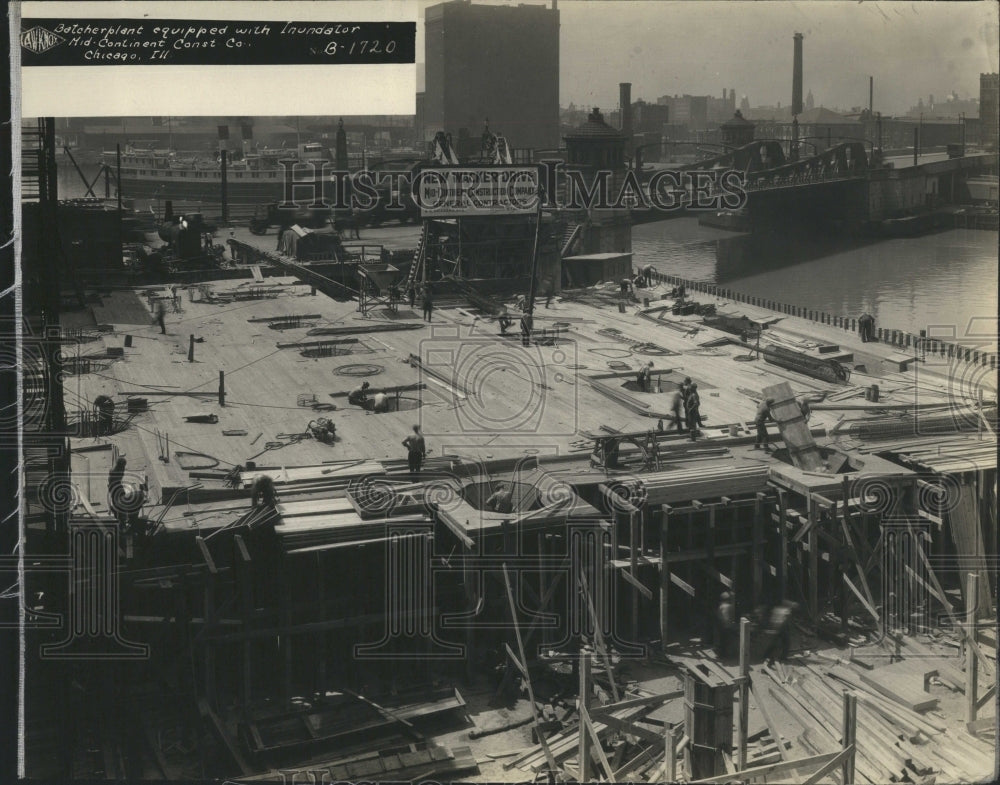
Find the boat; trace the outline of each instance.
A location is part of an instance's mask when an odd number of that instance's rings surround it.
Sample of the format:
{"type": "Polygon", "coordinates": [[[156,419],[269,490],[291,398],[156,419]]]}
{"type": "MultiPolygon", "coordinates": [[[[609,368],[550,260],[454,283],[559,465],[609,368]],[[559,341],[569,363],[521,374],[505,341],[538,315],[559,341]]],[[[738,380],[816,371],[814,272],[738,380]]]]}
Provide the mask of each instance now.
{"type": "MultiPolygon", "coordinates": [[[[205,153],[129,146],[121,152],[121,190],[124,198],[135,201],[164,203],[171,200],[175,211],[203,210],[222,205],[222,170],[220,156],[205,153]]],[[[230,216],[243,216],[251,214],[256,206],[282,199],[285,176],[282,162],[334,161],[334,157],[329,148],[318,142],[299,143],[295,148],[259,148],[233,153],[227,163],[226,180],[227,199],[230,216]]],[[[118,165],[116,150],[102,154],[102,162],[114,171],[118,165]]]]}

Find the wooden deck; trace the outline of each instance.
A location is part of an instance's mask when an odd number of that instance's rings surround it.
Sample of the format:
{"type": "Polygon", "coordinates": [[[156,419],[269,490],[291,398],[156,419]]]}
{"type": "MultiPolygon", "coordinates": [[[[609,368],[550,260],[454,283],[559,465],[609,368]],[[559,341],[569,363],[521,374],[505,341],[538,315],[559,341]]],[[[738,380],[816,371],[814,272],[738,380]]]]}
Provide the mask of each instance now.
{"type": "MultiPolygon", "coordinates": [[[[154,499],[162,488],[192,484],[186,465],[225,471],[249,461],[284,469],[333,461],[406,459],[402,441],[418,423],[426,437],[429,457],[452,455],[474,461],[532,455],[541,459],[590,453],[585,433],[655,430],[660,414],[667,411],[677,381],[689,375],[699,385],[706,436],[723,436],[736,423],[746,435],[764,387],[787,381],[794,395],[811,397],[815,405],[809,427],[843,431],[851,421],[881,414],[882,407],[944,404],[958,396],[973,414],[978,385],[996,384],[989,374],[948,377],[949,368],[920,364],[919,373],[895,371],[898,351],[878,344],[861,344],[856,334],[719,300],[719,310],[770,323],[763,337],[810,353],[832,344],[864,361],[865,371],[853,370],[850,385],[834,385],[768,364],[731,335],[702,325],[692,316],[672,317],[682,330],[647,317],[635,302],[621,315],[603,289],[575,294],[536,311],[537,328],[561,327],[561,337],[550,345],[529,345],[499,335],[497,323],[466,308],[436,308],[432,324],[421,324],[417,313],[392,318],[378,311],[363,319],[354,302],[341,303],[311,292],[292,278],[268,279],[273,288],[264,298],[200,303],[197,288],[180,289],[181,311],[166,314],[167,334],[135,317],[147,304],[141,292],[115,291],[93,308],[93,321],[114,327],[86,347],[89,352],[122,347],[125,355],[99,371],[67,378],[67,407],[88,407],[100,393],[113,396],[123,413],[126,396],[147,398],[149,410],[130,417],[127,429],[111,438],[128,457],[128,471],[148,475],[154,499]],[[345,394],[363,380],[343,373],[365,365],[373,388],[418,386],[400,393],[402,410],[377,415],[347,403],[345,394]],[[346,329],[328,356],[299,347],[278,348],[278,344],[305,343],[310,329],[346,329]],[[637,392],[631,374],[651,360],[662,382],[660,393],[637,392]],[[336,424],[337,441],[326,445],[306,435],[310,421],[322,416],[336,424]],[[879,404],[864,404],[864,388],[879,384],[879,404]],[[216,414],[217,423],[187,422],[184,417],[199,413],[216,414]],[[224,373],[225,405],[218,403],[219,374],[224,373]],[[283,320],[282,329],[271,329],[270,319],[283,320]],[[413,329],[390,329],[398,324],[419,325],[413,329]]],[[[253,280],[211,284],[214,293],[228,300],[253,286],[253,280]]],[[[639,290],[657,308],[662,289],[639,290]]]]}

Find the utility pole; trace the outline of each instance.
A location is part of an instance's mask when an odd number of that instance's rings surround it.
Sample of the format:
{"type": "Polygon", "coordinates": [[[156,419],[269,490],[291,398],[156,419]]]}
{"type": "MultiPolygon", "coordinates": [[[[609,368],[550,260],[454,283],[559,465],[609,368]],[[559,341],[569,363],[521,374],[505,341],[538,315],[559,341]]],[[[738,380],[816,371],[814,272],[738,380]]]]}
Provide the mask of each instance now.
{"type": "Polygon", "coordinates": [[[534,239],[532,253],[530,273],[529,291],[525,312],[529,317],[533,315],[534,304],[537,292],[538,262],[538,251],[540,231],[540,227],[542,219],[542,206],[543,200],[541,187],[540,185],[537,196],[538,202],[536,214],[536,222],[534,239]]]}

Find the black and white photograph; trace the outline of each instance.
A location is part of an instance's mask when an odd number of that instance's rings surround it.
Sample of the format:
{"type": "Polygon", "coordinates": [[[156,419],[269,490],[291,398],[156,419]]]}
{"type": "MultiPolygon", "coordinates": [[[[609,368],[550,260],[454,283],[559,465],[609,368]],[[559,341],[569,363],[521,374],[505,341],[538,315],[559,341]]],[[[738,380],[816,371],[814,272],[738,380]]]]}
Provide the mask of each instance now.
{"type": "Polygon", "coordinates": [[[1000,7],[995,1],[698,0],[287,0],[71,2],[24,0],[6,8],[11,102],[3,149],[12,188],[4,193],[0,615],[1,780],[221,783],[820,783],[836,785],[987,783],[999,779],[997,642],[998,212],[1000,7]]]}

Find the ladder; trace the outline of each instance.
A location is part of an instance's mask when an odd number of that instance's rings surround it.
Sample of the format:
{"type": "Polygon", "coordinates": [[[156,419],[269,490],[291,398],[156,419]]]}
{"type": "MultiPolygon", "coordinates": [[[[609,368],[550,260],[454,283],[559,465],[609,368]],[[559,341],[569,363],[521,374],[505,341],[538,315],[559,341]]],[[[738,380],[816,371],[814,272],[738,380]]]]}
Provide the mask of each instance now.
{"type": "Polygon", "coordinates": [[[561,258],[567,256],[576,242],[583,228],[583,224],[570,224],[566,229],[562,237],[562,245],[560,254],[561,258]]]}
{"type": "Polygon", "coordinates": [[[20,152],[21,176],[21,200],[33,202],[42,201],[44,185],[43,170],[45,164],[44,151],[44,144],[45,128],[41,118],[35,126],[24,124],[21,130],[21,148],[20,152]]]}
{"type": "Polygon", "coordinates": [[[411,265],[403,291],[405,293],[412,287],[416,286],[417,279],[422,269],[426,262],[426,248],[428,241],[428,222],[425,221],[415,254],[413,263],[411,265]]]}

